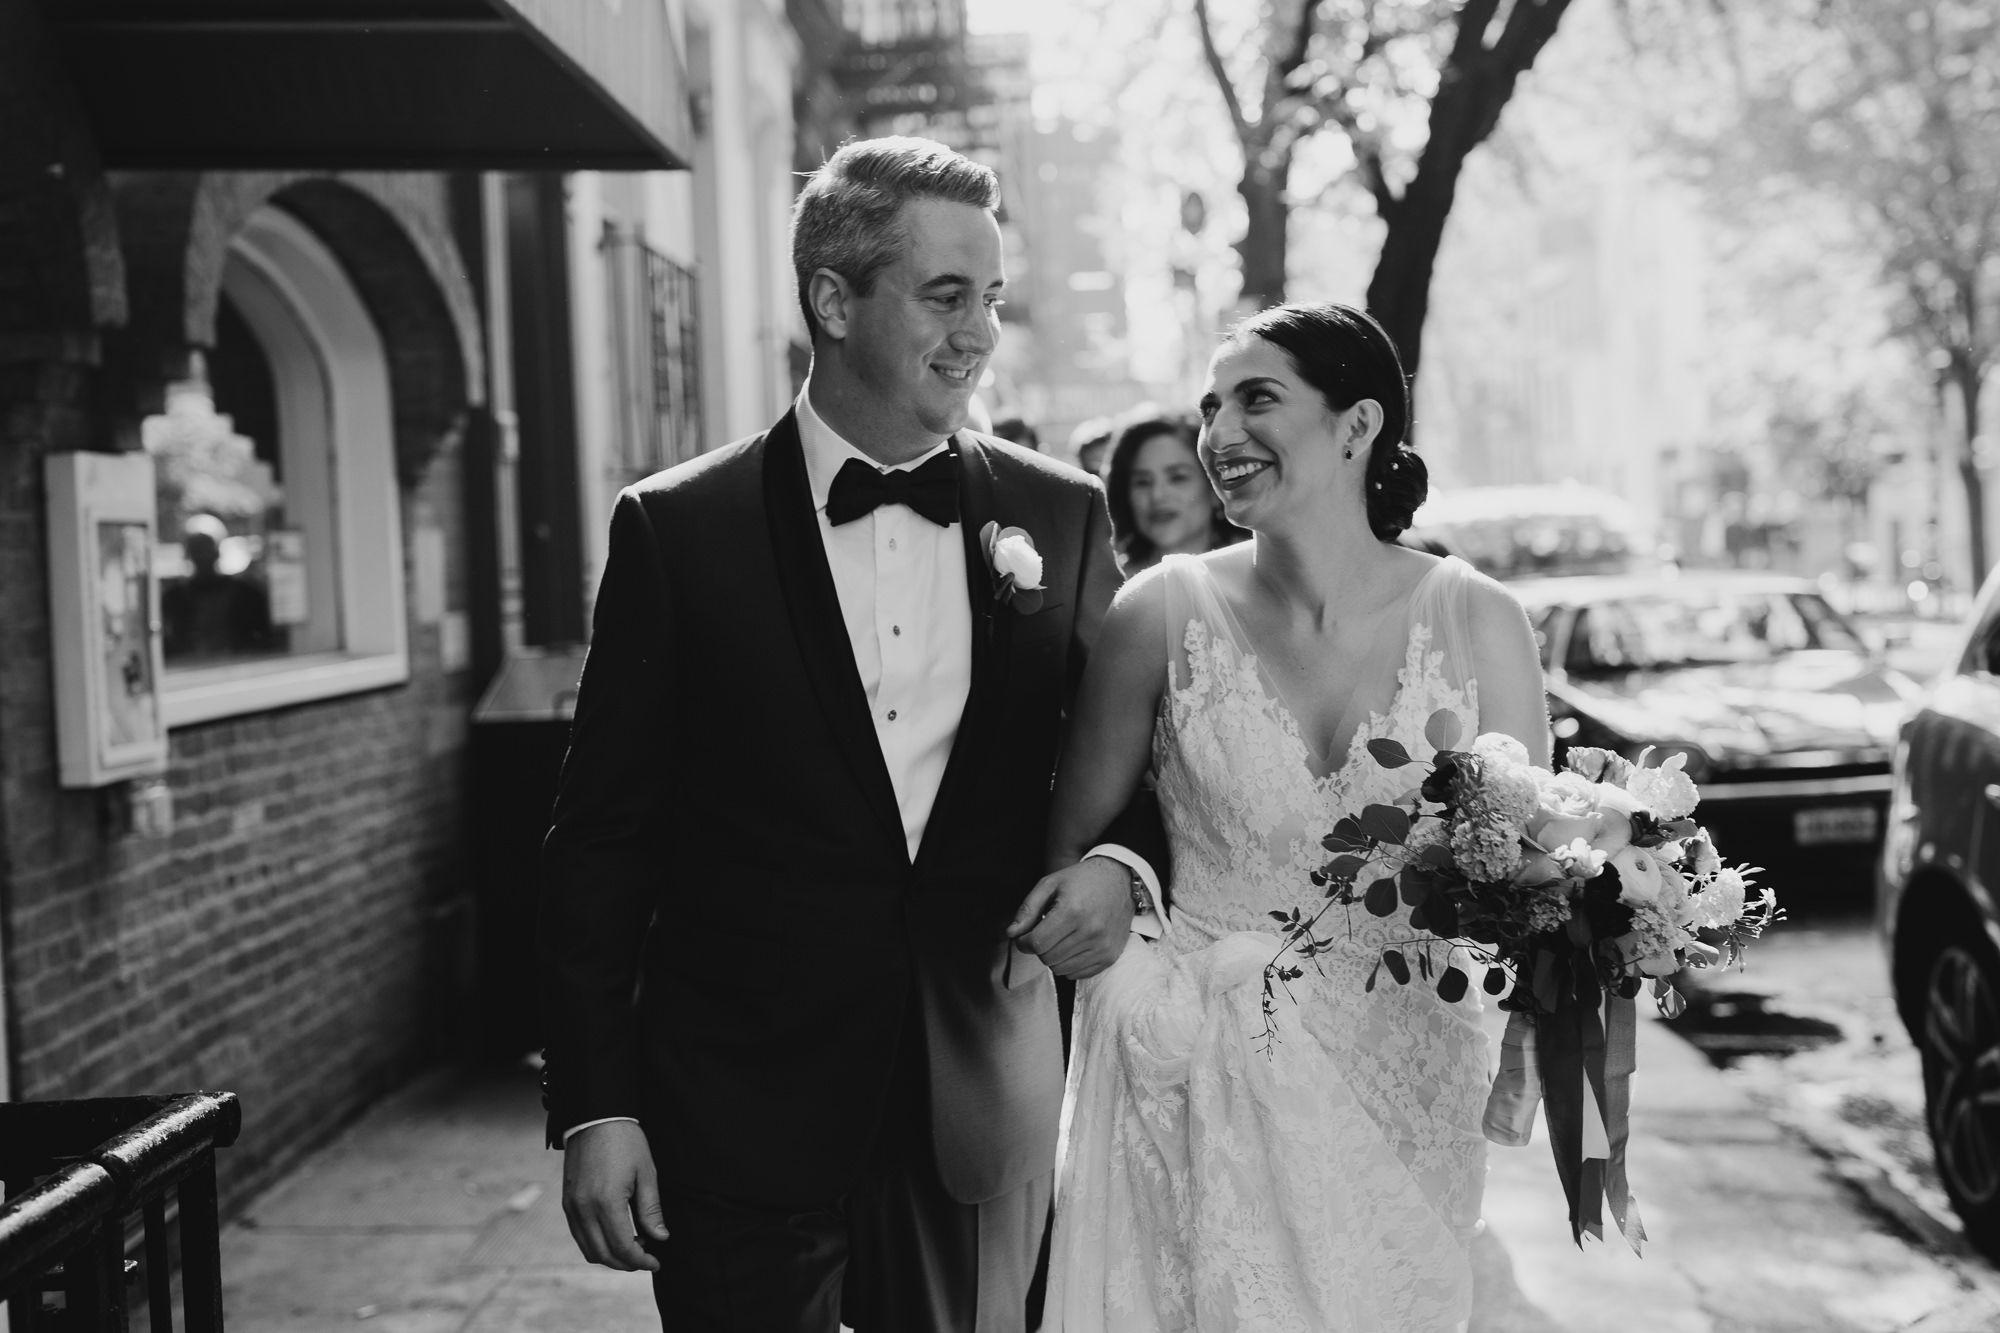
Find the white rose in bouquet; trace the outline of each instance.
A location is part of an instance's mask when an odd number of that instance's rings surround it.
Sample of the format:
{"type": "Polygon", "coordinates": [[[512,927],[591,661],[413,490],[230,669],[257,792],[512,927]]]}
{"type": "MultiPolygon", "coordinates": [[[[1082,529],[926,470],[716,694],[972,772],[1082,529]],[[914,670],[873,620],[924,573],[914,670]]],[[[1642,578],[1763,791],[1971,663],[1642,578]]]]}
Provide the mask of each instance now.
{"type": "Polygon", "coordinates": [[[1691,814],[1698,804],[1698,794],[1692,781],[1685,773],[1686,753],[1676,753],[1658,767],[1637,769],[1627,779],[1624,788],[1640,801],[1644,807],[1661,820],[1679,819],[1691,814]]]}

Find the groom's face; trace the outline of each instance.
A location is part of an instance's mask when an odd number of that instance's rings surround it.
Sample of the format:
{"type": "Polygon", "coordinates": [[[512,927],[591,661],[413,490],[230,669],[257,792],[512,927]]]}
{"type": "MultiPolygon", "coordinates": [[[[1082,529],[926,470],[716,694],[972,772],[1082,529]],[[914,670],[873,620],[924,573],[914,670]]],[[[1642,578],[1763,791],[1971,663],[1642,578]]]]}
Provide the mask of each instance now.
{"type": "Polygon", "coordinates": [[[965,426],[969,404],[997,344],[1000,296],[1005,280],[1000,233],[992,213],[975,206],[937,200],[916,200],[905,205],[899,218],[908,241],[898,258],[878,274],[869,296],[851,296],[842,357],[870,411],[885,432],[936,440],[965,426]]]}

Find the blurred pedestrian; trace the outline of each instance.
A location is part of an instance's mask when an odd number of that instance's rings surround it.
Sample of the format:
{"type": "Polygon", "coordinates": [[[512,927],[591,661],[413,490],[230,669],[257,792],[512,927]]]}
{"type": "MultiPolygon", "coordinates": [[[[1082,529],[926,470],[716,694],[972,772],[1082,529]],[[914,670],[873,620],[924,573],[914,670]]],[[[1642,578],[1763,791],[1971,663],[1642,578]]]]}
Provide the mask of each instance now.
{"type": "Polygon", "coordinates": [[[1097,418],[1082,422],[1070,435],[1069,449],[1078,467],[1095,476],[1103,476],[1105,458],[1115,431],[1114,423],[1109,418],[1097,418]]]}
{"type": "Polygon", "coordinates": [[[166,583],[161,599],[164,655],[175,660],[263,652],[273,646],[269,601],[263,589],[240,575],[220,570],[223,542],[230,538],[225,525],[212,515],[196,514],[183,519],[182,549],[190,571],[184,578],[166,583]]]}
{"type": "Polygon", "coordinates": [[[1002,439],[1039,451],[1040,447],[1038,434],[1033,425],[1018,413],[1008,412],[995,419],[990,433],[1002,439]]]}
{"type": "Polygon", "coordinates": [[[1150,567],[1170,553],[1200,554],[1240,540],[1247,534],[1224,518],[1221,499],[1210,484],[1196,451],[1199,423],[1191,414],[1150,412],[1128,423],[1119,433],[1110,457],[1107,487],[1115,546],[1128,576],[1150,567]]]}

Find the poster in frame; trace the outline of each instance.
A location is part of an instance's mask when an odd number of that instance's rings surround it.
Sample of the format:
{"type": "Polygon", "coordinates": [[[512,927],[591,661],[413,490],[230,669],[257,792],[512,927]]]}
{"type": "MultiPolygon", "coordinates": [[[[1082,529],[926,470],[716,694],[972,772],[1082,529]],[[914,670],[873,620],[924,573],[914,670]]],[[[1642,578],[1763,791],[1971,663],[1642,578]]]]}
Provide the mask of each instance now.
{"type": "Polygon", "coordinates": [[[97,787],[165,771],[168,737],[160,704],[162,657],[158,585],[152,569],[156,519],[153,459],[147,454],[51,454],[45,464],[60,780],[65,787],[97,787]]]}

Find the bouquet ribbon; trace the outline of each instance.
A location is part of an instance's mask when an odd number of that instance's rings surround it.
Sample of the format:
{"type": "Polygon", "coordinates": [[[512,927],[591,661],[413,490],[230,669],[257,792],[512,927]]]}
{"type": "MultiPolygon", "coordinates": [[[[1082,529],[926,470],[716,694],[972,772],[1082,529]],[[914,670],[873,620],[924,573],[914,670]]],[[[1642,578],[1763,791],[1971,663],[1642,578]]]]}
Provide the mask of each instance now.
{"type": "Polygon", "coordinates": [[[1626,1170],[1626,1148],[1629,1135],[1630,1077],[1636,1066],[1636,1007],[1634,1001],[1602,992],[1593,975],[1578,975],[1576,988],[1559,998],[1554,1012],[1537,1014],[1535,1022],[1540,1071],[1545,1088],[1543,1108],[1558,1171],[1569,1205],[1573,1239],[1580,1244],[1584,1232],[1604,1240],[1603,1216],[1606,1204],[1619,1231],[1637,1253],[1646,1237],[1637,1207],[1630,1198],[1626,1170]]]}
{"type": "Polygon", "coordinates": [[[1645,1234],[1637,1206],[1630,1198],[1626,1172],[1626,1148],[1629,1135],[1630,1077],[1636,1066],[1636,1009],[1634,1001],[1603,992],[1587,967],[1579,967],[1575,986],[1558,992],[1553,1012],[1513,1012],[1503,1041],[1500,1070],[1487,1103],[1483,1126],[1488,1139],[1507,1146],[1523,1146],[1530,1140],[1535,1107],[1541,1106],[1569,1207],[1573,1239],[1579,1244],[1586,1231],[1602,1241],[1604,1205],[1633,1250],[1639,1253],[1645,1234]]]}

